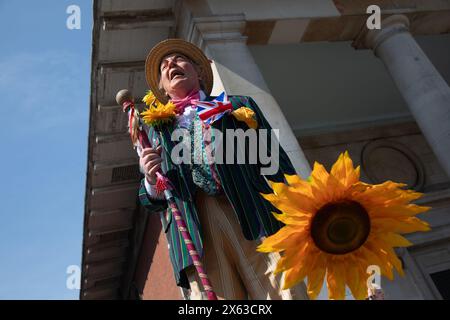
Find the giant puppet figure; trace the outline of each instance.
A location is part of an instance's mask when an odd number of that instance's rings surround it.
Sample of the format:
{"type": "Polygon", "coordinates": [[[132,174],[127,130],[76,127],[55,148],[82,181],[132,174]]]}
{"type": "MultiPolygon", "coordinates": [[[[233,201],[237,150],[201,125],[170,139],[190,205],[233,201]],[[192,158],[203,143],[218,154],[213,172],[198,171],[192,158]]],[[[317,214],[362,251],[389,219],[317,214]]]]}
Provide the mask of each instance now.
{"type": "Polygon", "coordinates": [[[207,299],[200,277],[205,275],[194,268],[197,264],[189,247],[194,246],[213,289],[219,299],[308,299],[303,282],[291,289],[282,290],[280,275],[274,275],[273,271],[279,258],[279,253],[261,253],[256,250],[262,239],[277,232],[283,225],[272,216],[278,210],[260,195],[272,191],[267,181],[284,182],[284,174],[295,175],[295,170],[283,149],[279,146],[276,162],[278,166],[273,174],[264,176],[261,172],[262,165],[258,158],[255,164],[250,161],[236,161],[236,155],[229,156],[230,152],[237,153],[243,147],[236,145],[243,141],[221,139],[223,157],[234,161],[211,162],[185,161],[180,163],[174,159],[174,149],[178,145],[172,135],[176,129],[184,129],[193,141],[200,136],[201,142],[192,143],[192,153],[205,160],[218,139],[211,139],[211,128],[225,134],[227,129],[257,130],[266,129],[265,141],[261,145],[267,146],[266,154],[271,155],[271,145],[278,142],[271,132],[271,127],[253,99],[246,96],[229,96],[222,104],[211,95],[213,79],[210,61],[197,46],[179,39],[170,39],[161,42],[152,49],[146,60],[146,79],[153,96],[162,103],[172,102],[175,107],[175,121],[160,127],[156,135],[154,128],[147,130],[148,140],[153,142],[151,147],[143,147],[140,153],[140,165],[145,177],[142,182],[139,195],[141,202],[150,213],[161,213],[162,222],[169,244],[170,257],[177,285],[186,289],[188,299],[207,299]],[[162,171],[171,182],[173,197],[181,216],[174,216],[171,207],[163,195],[156,190],[158,173],[162,171]],[[232,116],[231,112],[222,112],[218,115],[203,117],[209,101],[213,107],[227,105],[230,111],[244,111],[243,117],[232,116]],[[183,220],[182,230],[188,232],[189,238],[184,238],[174,218],[183,220]]]}
{"type": "Polygon", "coordinates": [[[162,224],[168,240],[171,261],[177,284],[186,289],[186,299],[299,299],[318,298],[325,277],[330,299],[345,299],[347,286],[356,299],[376,299],[380,299],[381,286],[375,287],[367,273],[376,265],[381,274],[393,281],[394,269],[403,276],[402,264],[393,248],[412,245],[402,234],[431,230],[428,223],[415,217],[431,208],[411,203],[423,194],[405,188],[405,184],[388,181],[374,185],[360,181],[360,167],[355,168],[348,152],[342,153],[329,172],[316,161],[310,176],[306,180],[298,176],[259,108],[250,97],[221,95],[217,97],[210,97],[213,81],[210,63],[201,50],[190,43],[177,39],[169,39],[158,44],[151,50],[146,62],[146,78],[151,91],[143,98],[149,108],[139,115],[129,92],[124,89],[117,94],[117,101],[129,115],[130,134],[140,156],[140,164],[145,177],[142,182],[139,195],[143,205],[152,213],[161,213],[162,224]],[[253,133],[254,140],[249,144],[245,135],[236,135],[237,131],[253,133]],[[266,170],[267,158],[271,159],[270,170],[266,170]],[[303,281],[306,277],[308,281],[307,293],[303,281]]]}

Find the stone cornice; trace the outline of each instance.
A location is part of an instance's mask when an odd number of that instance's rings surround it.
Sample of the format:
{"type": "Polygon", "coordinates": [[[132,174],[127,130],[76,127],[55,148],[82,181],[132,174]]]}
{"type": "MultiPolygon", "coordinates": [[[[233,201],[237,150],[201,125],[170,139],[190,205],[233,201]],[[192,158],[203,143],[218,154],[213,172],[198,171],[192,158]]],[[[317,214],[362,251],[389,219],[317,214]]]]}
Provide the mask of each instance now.
{"type": "Polygon", "coordinates": [[[219,16],[197,17],[185,13],[184,16],[185,20],[183,24],[183,30],[179,29],[178,33],[181,37],[203,49],[205,49],[205,43],[218,42],[224,42],[233,41],[246,42],[247,38],[244,34],[246,23],[244,15],[225,15],[219,16]]]}

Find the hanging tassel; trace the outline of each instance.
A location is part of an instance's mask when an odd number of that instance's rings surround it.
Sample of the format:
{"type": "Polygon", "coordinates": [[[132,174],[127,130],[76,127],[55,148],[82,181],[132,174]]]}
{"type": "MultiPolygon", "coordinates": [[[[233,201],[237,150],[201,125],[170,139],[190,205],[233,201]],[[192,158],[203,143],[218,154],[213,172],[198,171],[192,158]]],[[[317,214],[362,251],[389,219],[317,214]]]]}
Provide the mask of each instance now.
{"type": "Polygon", "coordinates": [[[136,110],[135,106],[132,100],[125,100],[127,101],[122,101],[123,111],[127,113],[128,115],[128,126],[129,132],[133,145],[136,147],[139,136],[138,132],[140,123],[139,112],[140,111],[136,110]]]}
{"type": "Polygon", "coordinates": [[[157,172],[156,174],[157,178],[156,185],[155,187],[157,195],[159,195],[165,191],[166,190],[170,190],[172,189],[171,186],[169,179],[161,174],[162,173],[157,172]]]}
{"type": "Polygon", "coordinates": [[[139,111],[134,108],[132,108],[129,121],[129,126],[131,139],[134,145],[136,145],[139,135],[138,133],[139,129],[140,120],[139,119],[139,111]]]}

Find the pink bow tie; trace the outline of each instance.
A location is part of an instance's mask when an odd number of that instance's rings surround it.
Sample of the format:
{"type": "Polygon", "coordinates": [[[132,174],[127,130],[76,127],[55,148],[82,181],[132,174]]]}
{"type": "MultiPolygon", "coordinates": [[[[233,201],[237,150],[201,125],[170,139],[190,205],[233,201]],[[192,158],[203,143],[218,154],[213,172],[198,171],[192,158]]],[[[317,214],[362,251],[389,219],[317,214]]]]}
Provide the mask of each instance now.
{"type": "Polygon", "coordinates": [[[200,99],[200,95],[199,91],[191,91],[185,98],[177,100],[178,99],[173,99],[171,100],[174,105],[175,105],[177,114],[183,114],[186,107],[193,104],[200,99]]]}

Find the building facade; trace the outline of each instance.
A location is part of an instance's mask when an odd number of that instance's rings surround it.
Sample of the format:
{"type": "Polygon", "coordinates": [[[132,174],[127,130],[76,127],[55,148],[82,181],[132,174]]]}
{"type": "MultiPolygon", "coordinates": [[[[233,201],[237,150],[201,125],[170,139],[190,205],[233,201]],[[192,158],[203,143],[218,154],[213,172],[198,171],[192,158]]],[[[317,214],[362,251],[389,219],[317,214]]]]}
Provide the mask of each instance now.
{"type": "Polygon", "coordinates": [[[407,183],[408,187],[426,193],[419,203],[434,208],[421,217],[432,225],[432,231],[408,236],[415,245],[398,251],[406,273],[405,277],[396,276],[393,282],[381,278],[386,299],[450,299],[450,129],[450,1],[434,0],[333,1],[329,0],[227,0],[95,0],[93,42],[88,160],[83,245],[81,299],[183,299],[182,291],[175,285],[168,256],[167,243],[158,216],[146,214],[139,204],[137,194],[140,177],[138,160],[127,133],[127,118],[115,101],[116,92],[127,87],[139,102],[147,89],[144,73],[145,58],[150,49],[161,40],[174,37],[182,38],[201,47],[214,63],[214,95],[223,92],[253,96],[272,126],[280,130],[280,141],[300,176],[307,177],[315,160],[329,168],[341,152],[348,150],[356,165],[361,165],[362,181],[374,183],[390,180],[407,183]],[[366,25],[368,5],[377,4],[381,10],[381,29],[369,30],[366,25]]]}

